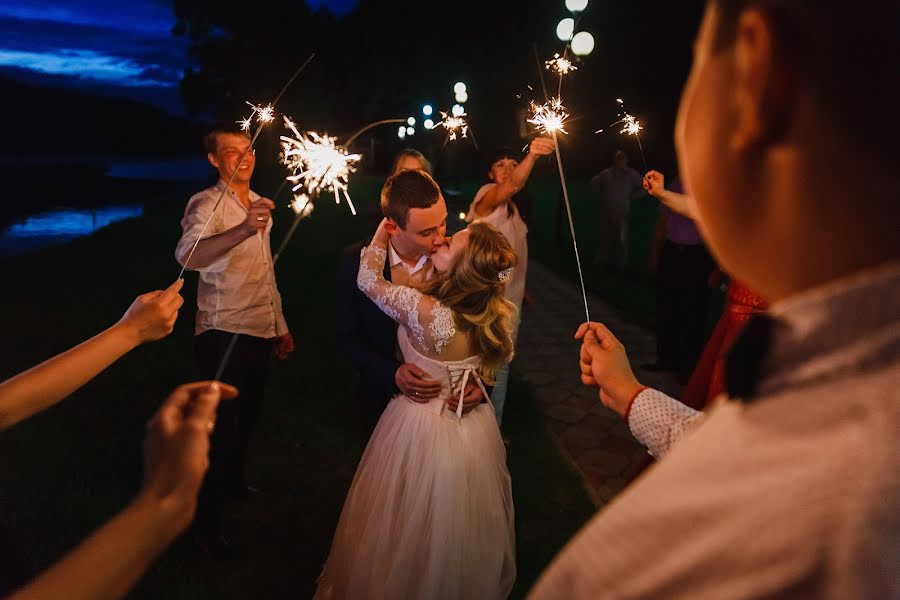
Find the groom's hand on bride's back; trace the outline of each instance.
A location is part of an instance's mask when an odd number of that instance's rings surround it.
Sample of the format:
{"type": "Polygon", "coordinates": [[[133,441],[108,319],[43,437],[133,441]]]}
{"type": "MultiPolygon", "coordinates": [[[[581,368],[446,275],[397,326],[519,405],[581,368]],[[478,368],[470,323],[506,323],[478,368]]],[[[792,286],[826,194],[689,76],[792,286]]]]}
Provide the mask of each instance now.
{"type": "Polygon", "coordinates": [[[441,390],[441,384],[428,377],[427,373],[417,366],[411,363],[407,363],[400,366],[395,373],[395,382],[402,393],[414,401],[419,402],[426,402],[438,396],[441,390]]]}

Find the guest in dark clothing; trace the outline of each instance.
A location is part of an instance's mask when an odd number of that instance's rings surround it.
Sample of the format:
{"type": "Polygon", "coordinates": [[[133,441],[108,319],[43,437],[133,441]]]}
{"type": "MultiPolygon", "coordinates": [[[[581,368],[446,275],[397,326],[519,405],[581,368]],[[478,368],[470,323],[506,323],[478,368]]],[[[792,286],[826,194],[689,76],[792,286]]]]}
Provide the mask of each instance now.
{"type": "MultiPolygon", "coordinates": [[[[657,272],[656,297],[657,362],[652,368],[676,371],[681,383],[686,383],[698,360],[702,350],[704,338],[704,327],[709,306],[709,280],[716,266],[700,236],[694,221],[662,205],[654,239],[653,257],[657,272]]],[[[683,193],[677,177],[670,187],[673,192],[683,193]]]]}

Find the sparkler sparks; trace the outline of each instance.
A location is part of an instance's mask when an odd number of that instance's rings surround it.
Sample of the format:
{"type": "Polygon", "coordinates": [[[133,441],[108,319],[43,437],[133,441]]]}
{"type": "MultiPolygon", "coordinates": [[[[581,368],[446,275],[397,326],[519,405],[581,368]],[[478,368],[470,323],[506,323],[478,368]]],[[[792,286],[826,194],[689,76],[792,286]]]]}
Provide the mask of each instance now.
{"type": "Polygon", "coordinates": [[[310,196],[315,196],[327,190],[332,191],[338,204],[342,195],[346,199],[352,213],[356,216],[356,211],[347,190],[349,175],[356,170],[354,165],[362,158],[361,154],[349,154],[345,148],[336,144],[336,138],[314,132],[300,133],[293,122],[285,117],[285,124],[297,137],[281,136],[283,152],[282,161],[292,173],[286,179],[294,184],[293,191],[304,188],[310,196]]]}
{"type": "MultiPolygon", "coordinates": [[[[634,116],[627,112],[624,100],[621,98],[617,98],[616,101],[621,107],[621,111],[618,116],[621,118],[610,125],[612,127],[622,124],[622,128],[619,133],[622,134],[633,135],[636,139],[644,167],[646,173],[647,167],[639,132],[644,129],[640,122],[634,116]]],[[[601,129],[594,133],[601,133],[605,130],[601,129]]]]}
{"type": "Polygon", "coordinates": [[[298,217],[303,216],[308,216],[312,211],[314,207],[309,196],[303,193],[295,195],[294,200],[290,203],[290,207],[298,217]]]}
{"type": "Polygon", "coordinates": [[[569,115],[565,110],[560,97],[556,97],[541,105],[531,102],[532,117],[528,121],[536,126],[539,131],[548,134],[553,134],[557,132],[563,133],[567,133],[564,127],[565,122],[569,115]]]}
{"type": "Polygon", "coordinates": [[[256,105],[248,101],[245,103],[250,106],[252,110],[251,114],[245,118],[235,122],[240,125],[242,130],[249,131],[251,127],[254,117],[261,126],[271,123],[274,119],[274,106],[271,104],[264,106],[256,105]]]}
{"type": "Polygon", "coordinates": [[[545,61],[546,69],[554,71],[560,75],[560,77],[568,74],[573,71],[578,70],[568,58],[561,56],[557,53],[552,59],[545,61]]]}
{"type": "Polygon", "coordinates": [[[457,115],[441,112],[442,119],[439,123],[435,125],[435,128],[441,126],[447,130],[449,140],[456,140],[458,135],[463,138],[466,138],[468,133],[468,124],[465,118],[468,114],[464,112],[457,115]]]}
{"type": "Polygon", "coordinates": [[[623,123],[625,124],[623,128],[619,133],[626,133],[630,135],[637,135],[643,128],[638,120],[632,115],[625,113],[624,118],[618,123],[623,123]]]}

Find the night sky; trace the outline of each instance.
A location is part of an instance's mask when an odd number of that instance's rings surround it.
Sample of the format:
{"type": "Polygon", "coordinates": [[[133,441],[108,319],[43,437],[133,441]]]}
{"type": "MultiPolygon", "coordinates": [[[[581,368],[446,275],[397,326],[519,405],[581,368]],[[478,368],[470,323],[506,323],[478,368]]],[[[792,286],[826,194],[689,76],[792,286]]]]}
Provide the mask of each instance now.
{"type": "MultiPolygon", "coordinates": [[[[172,28],[175,23],[171,0],[125,0],[120,2],[105,0],[5,0],[0,5],[0,70],[18,79],[88,89],[105,93],[111,92],[142,99],[175,112],[183,111],[177,88],[188,62],[186,38],[172,35],[172,28]]],[[[346,14],[355,4],[355,0],[310,0],[309,5],[316,10],[326,8],[336,15],[346,14]]]]}
{"type": "MultiPolygon", "coordinates": [[[[244,100],[271,97],[310,51],[317,51],[317,59],[281,102],[284,112],[297,116],[301,111],[314,126],[333,133],[347,133],[361,123],[397,115],[417,114],[423,102],[449,111],[453,81],[465,80],[470,86],[469,121],[486,147],[519,143],[521,117],[529,99],[540,98],[533,44],[543,60],[565,47],[554,35],[558,19],[570,16],[562,0],[540,0],[535,2],[460,0],[451,8],[410,0],[306,0],[308,8],[320,14],[311,16],[301,0],[282,0],[248,7],[209,0],[176,0],[182,14],[181,31],[201,32],[192,43],[186,35],[176,35],[175,0],[6,0],[0,4],[0,77],[13,80],[5,109],[15,110],[20,85],[25,103],[41,102],[54,121],[19,125],[16,152],[42,153],[43,138],[82,120],[101,121],[111,135],[93,137],[90,152],[124,152],[132,146],[117,123],[144,124],[157,135],[156,147],[170,147],[171,133],[159,127],[163,120],[140,110],[149,107],[190,119],[193,125],[243,116],[244,100]],[[87,94],[58,101],[57,88],[87,94]],[[214,36],[230,27],[221,47],[214,36]],[[133,101],[115,105],[109,97],[133,101]]],[[[675,162],[671,139],[678,97],[690,63],[690,48],[704,0],[676,3],[660,0],[592,1],[583,14],[578,28],[594,34],[595,51],[578,63],[579,71],[568,79],[563,95],[577,125],[567,139],[574,168],[593,169],[624,142],[618,134],[593,134],[616,119],[615,98],[622,96],[646,127],[642,136],[653,163],[664,166],[675,162]]],[[[403,143],[425,145],[424,135],[403,143]]]]}

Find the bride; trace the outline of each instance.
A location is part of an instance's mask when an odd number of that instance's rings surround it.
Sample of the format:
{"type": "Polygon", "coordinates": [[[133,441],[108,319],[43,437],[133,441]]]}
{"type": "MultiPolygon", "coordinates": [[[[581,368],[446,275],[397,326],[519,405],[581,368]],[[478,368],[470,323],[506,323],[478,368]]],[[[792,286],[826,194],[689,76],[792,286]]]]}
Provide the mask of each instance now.
{"type": "Polygon", "coordinates": [[[462,393],[468,380],[474,378],[483,389],[482,381],[491,384],[497,368],[509,360],[512,351],[511,324],[516,309],[503,295],[505,283],[517,257],[503,235],[486,223],[475,223],[457,234],[431,257],[437,275],[422,291],[390,283],[382,277],[389,235],[381,224],[370,245],[363,249],[357,282],[360,289],[399,324],[398,341],[405,362],[414,363],[443,385],[439,396],[427,403],[416,403],[401,394],[393,398],[382,416],[366,448],[348,493],[315,599],[499,599],[508,597],[515,579],[513,504],[505,448],[489,401],[463,415],[462,393]]]}

